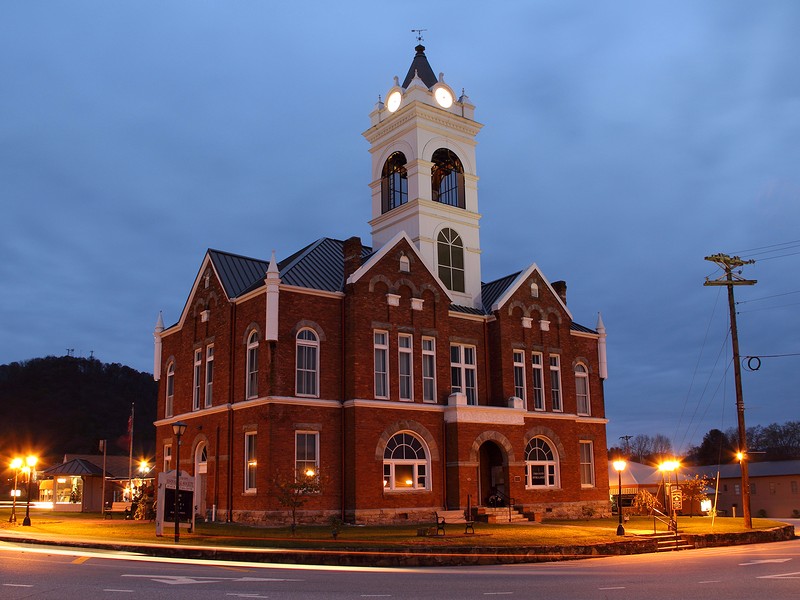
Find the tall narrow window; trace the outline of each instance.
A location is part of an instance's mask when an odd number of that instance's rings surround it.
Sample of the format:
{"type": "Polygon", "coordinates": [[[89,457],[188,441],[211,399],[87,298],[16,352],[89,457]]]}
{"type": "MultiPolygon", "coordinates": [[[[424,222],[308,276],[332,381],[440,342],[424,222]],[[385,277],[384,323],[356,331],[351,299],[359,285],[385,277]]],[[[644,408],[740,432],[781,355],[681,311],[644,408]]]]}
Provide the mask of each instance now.
{"type": "Polygon", "coordinates": [[[543,358],[541,353],[536,353],[532,353],[532,384],[533,392],[534,410],[541,411],[545,410],[544,400],[543,377],[543,358]]]}
{"type": "Polygon", "coordinates": [[[423,402],[436,402],[435,351],[435,339],[430,337],[422,337],[422,362],[423,402]]]}
{"type": "Polygon", "coordinates": [[[169,472],[172,468],[172,445],[168,444],[164,446],[163,459],[163,473],[169,472]]]}
{"type": "Polygon", "coordinates": [[[256,479],[257,467],[257,454],[256,450],[257,432],[247,432],[245,435],[245,453],[244,457],[245,461],[244,484],[244,492],[253,493],[257,491],[256,479]]]}
{"type": "Polygon", "coordinates": [[[560,361],[559,355],[550,355],[549,359],[551,386],[551,392],[552,410],[555,412],[561,412],[563,409],[562,405],[561,390],[560,361]]]}
{"type": "Polygon", "coordinates": [[[579,445],[580,453],[580,469],[581,485],[584,487],[593,487],[595,482],[594,475],[593,445],[591,441],[581,441],[579,445]]]}
{"type": "Polygon", "coordinates": [[[259,335],[257,331],[253,331],[248,338],[247,349],[247,370],[246,393],[246,398],[258,397],[258,365],[259,335]]]}
{"type": "Polygon", "coordinates": [[[410,433],[398,433],[388,441],[384,454],[384,489],[393,490],[400,490],[429,489],[429,481],[428,476],[429,468],[427,451],[421,441],[414,435],[410,433]]]}
{"type": "Polygon", "coordinates": [[[460,392],[466,394],[468,405],[477,405],[476,371],[475,347],[457,344],[451,345],[451,391],[454,393],[460,392]]]}
{"type": "Polygon", "coordinates": [[[200,406],[200,401],[202,382],[202,356],[203,354],[201,349],[196,349],[194,352],[194,368],[193,391],[193,410],[199,410],[200,406]]]}
{"type": "Polygon", "coordinates": [[[205,392],[205,408],[212,407],[214,370],[214,345],[209,345],[206,350],[206,369],[205,392]]]}
{"type": "Polygon", "coordinates": [[[296,342],[296,392],[298,396],[311,396],[316,397],[319,395],[318,390],[319,340],[317,334],[310,329],[303,329],[297,333],[296,342]]]}
{"type": "Polygon", "coordinates": [[[447,149],[441,148],[434,152],[432,159],[433,164],[431,172],[432,182],[432,197],[434,201],[456,207],[465,208],[464,178],[462,163],[454,153],[447,149]]]}
{"type": "Polygon", "coordinates": [[[413,361],[412,336],[407,334],[400,334],[398,337],[398,349],[399,395],[401,401],[413,401],[413,361]]]}
{"type": "Polygon", "coordinates": [[[165,408],[165,418],[172,417],[174,409],[174,392],[175,366],[174,362],[170,362],[167,367],[166,387],[165,408]]]}
{"type": "Polygon", "coordinates": [[[438,271],[439,277],[447,288],[453,291],[464,292],[465,288],[464,249],[462,240],[459,234],[452,229],[446,227],[438,234],[437,241],[438,271]]]}
{"type": "Polygon", "coordinates": [[[525,356],[523,351],[514,350],[513,355],[514,394],[515,396],[524,400],[526,399],[525,378],[525,356]]]}
{"type": "Polygon", "coordinates": [[[308,477],[307,478],[318,477],[319,453],[319,447],[318,443],[319,437],[319,432],[298,432],[295,433],[296,443],[295,460],[296,478],[308,477]]]}
{"type": "Polygon", "coordinates": [[[387,160],[383,167],[382,178],[382,212],[384,213],[405,204],[408,200],[408,184],[406,166],[406,156],[401,152],[394,152],[387,160]]]}
{"type": "Polygon", "coordinates": [[[586,367],[582,364],[577,364],[575,367],[575,381],[577,405],[577,415],[590,415],[591,411],[589,393],[589,388],[588,373],[586,367]]]}
{"type": "Polygon", "coordinates": [[[525,484],[526,488],[557,487],[559,484],[558,475],[558,459],[547,440],[538,437],[532,439],[528,444],[525,451],[526,471],[526,479],[525,484]]]}
{"type": "Polygon", "coordinates": [[[389,350],[388,345],[388,333],[384,331],[374,331],[374,376],[375,398],[388,398],[388,354],[389,350]]]}

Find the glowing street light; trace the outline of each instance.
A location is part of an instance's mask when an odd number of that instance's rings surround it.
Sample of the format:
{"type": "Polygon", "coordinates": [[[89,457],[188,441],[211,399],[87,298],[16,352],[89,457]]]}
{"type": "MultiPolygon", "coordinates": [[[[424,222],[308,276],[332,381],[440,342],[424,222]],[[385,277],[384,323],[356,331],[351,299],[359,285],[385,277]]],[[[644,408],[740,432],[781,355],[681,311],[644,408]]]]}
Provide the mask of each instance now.
{"type": "Polygon", "coordinates": [[[619,459],[613,462],[613,466],[618,474],[618,486],[617,505],[619,522],[617,530],[617,536],[624,536],[625,533],[623,524],[622,503],[622,472],[626,467],[627,464],[625,460],[619,459]]]}
{"type": "Polygon", "coordinates": [[[16,504],[18,492],[17,485],[18,487],[18,473],[23,464],[22,458],[17,457],[13,459],[9,467],[14,470],[14,484],[12,494],[13,499],[12,502],[12,508],[11,515],[9,519],[9,523],[16,523],[16,504]]]}
{"type": "MultiPolygon", "coordinates": [[[[658,468],[662,473],[662,478],[664,472],[671,474],[672,472],[676,472],[680,465],[679,461],[673,460],[669,460],[661,463],[658,468]]],[[[677,535],[677,516],[674,505],[672,494],[670,494],[670,506],[671,524],[677,535]]],[[[667,484],[671,486],[670,475],[667,475],[667,484]]],[[[677,488],[677,472],[675,478],[675,484],[677,488]]],[[[665,497],[666,495],[666,489],[665,491],[665,497]]]]}
{"type": "Polygon", "coordinates": [[[31,490],[32,478],[35,472],[34,468],[37,462],[37,457],[32,455],[31,455],[26,458],[26,468],[28,475],[27,496],[26,515],[23,521],[23,526],[31,526],[30,513],[31,490]]]}

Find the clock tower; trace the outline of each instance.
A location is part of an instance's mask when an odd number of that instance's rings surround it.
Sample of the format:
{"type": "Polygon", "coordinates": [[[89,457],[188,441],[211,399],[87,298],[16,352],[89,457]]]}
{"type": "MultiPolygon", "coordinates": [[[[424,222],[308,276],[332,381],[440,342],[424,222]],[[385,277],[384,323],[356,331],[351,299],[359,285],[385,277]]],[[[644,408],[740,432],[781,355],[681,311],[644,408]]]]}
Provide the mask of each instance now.
{"type": "Polygon", "coordinates": [[[475,151],[476,137],[482,126],[474,120],[474,107],[464,93],[458,98],[441,73],[436,78],[424,52],[424,46],[418,44],[413,61],[403,82],[396,77],[386,96],[386,102],[379,101],[370,116],[372,126],[363,134],[370,144],[372,160],[372,217],[371,221],[373,249],[377,250],[400,232],[405,232],[416,245],[429,267],[449,290],[456,304],[480,308],[481,279],[477,182],[475,151]]]}

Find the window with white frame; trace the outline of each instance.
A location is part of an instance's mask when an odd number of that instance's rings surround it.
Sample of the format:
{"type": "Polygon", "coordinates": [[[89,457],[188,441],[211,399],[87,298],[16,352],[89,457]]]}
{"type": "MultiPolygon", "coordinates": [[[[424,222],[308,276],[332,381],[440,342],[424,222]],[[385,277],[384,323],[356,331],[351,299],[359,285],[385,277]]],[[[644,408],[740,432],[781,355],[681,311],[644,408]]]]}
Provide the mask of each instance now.
{"type": "Polygon", "coordinates": [[[169,444],[164,445],[163,460],[163,473],[169,472],[172,468],[172,462],[171,464],[172,456],[172,446],[173,445],[169,444]]]}
{"type": "Polygon", "coordinates": [[[466,394],[468,405],[477,405],[477,386],[476,351],[474,346],[458,344],[451,344],[451,392],[456,393],[460,392],[466,394]]]}
{"type": "Polygon", "coordinates": [[[258,365],[259,343],[259,335],[257,331],[252,331],[248,338],[247,347],[247,370],[246,393],[247,398],[258,397],[258,365]]]}
{"type": "Polygon", "coordinates": [[[196,349],[194,352],[194,368],[193,391],[193,410],[199,410],[200,406],[200,401],[202,381],[202,356],[203,354],[201,349],[196,349]]]}
{"type": "Polygon", "coordinates": [[[375,398],[388,398],[389,394],[388,379],[389,379],[388,364],[388,356],[389,352],[388,339],[388,332],[384,331],[374,331],[374,374],[375,398]]]}
{"type": "Polygon", "coordinates": [[[523,351],[517,350],[513,350],[513,365],[514,387],[514,396],[526,400],[525,377],[525,355],[523,351]]]}
{"type": "Polygon", "coordinates": [[[464,246],[460,235],[450,228],[445,228],[439,234],[437,240],[438,275],[448,289],[458,292],[465,292],[464,246]]]}
{"type": "Polygon", "coordinates": [[[257,469],[257,452],[256,448],[257,436],[257,432],[246,432],[244,442],[244,492],[253,493],[257,491],[256,479],[257,469]]]}
{"type": "Polygon", "coordinates": [[[388,442],[384,454],[384,489],[400,491],[429,489],[429,473],[430,469],[427,451],[421,440],[411,433],[403,432],[394,435],[388,442]]]}
{"type": "Polygon", "coordinates": [[[555,412],[561,412],[563,409],[562,405],[561,386],[560,363],[560,359],[559,355],[550,355],[549,362],[551,385],[551,394],[552,410],[555,412]]]}
{"type": "Polygon", "coordinates": [[[403,401],[413,401],[413,343],[412,336],[408,334],[399,334],[398,339],[398,362],[399,384],[399,398],[403,401]]]}
{"type": "Polygon", "coordinates": [[[579,446],[580,468],[581,487],[592,487],[595,485],[594,466],[593,445],[591,441],[580,441],[579,446]]]}
{"type": "Polygon", "coordinates": [[[211,345],[206,348],[206,362],[205,397],[205,408],[212,407],[214,370],[214,346],[211,345]]]}
{"type": "Polygon", "coordinates": [[[312,330],[307,328],[299,331],[296,337],[296,394],[299,396],[308,396],[317,397],[319,394],[318,388],[319,374],[319,339],[316,333],[312,330]]]}
{"type": "Polygon", "coordinates": [[[579,363],[575,367],[575,382],[577,406],[577,414],[587,416],[591,414],[588,372],[585,365],[579,363]]]}
{"type": "Polygon", "coordinates": [[[423,402],[436,402],[436,398],[435,339],[431,337],[422,337],[422,364],[423,402]]]}
{"type": "Polygon", "coordinates": [[[534,406],[534,410],[541,411],[545,410],[544,399],[543,376],[543,357],[541,353],[534,352],[532,355],[532,386],[534,406]]]}
{"type": "Polygon", "coordinates": [[[171,361],[167,366],[165,406],[165,418],[173,417],[174,405],[174,391],[175,369],[175,363],[171,361]]]}
{"type": "Polygon", "coordinates": [[[313,432],[297,431],[295,435],[295,469],[296,477],[317,478],[319,471],[318,467],[319,463],[319,432],[313,432]]]}
{"type": "Polygon", "coordinates": [[[525,455],[526,477],[525,484],[526,488],[535,488],[558,487],[559,483],[558,458],[549,441],[539,436],[530,440],[526,448],[525,455]]]}

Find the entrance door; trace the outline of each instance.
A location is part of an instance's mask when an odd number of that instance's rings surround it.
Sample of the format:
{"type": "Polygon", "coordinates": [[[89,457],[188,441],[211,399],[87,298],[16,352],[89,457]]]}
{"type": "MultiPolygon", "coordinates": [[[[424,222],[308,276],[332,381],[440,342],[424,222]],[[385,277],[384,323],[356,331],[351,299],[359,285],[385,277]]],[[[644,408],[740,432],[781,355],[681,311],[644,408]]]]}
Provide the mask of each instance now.
{"type": "Polygon", "coordinates": [[[480,464],[479,468],[480,474],[479,480],[480,484],[479,493],[480,504],[484,506],[498,506],[498,499],[505,500],[507,492],[507,467],[504,453],[498,445],[491,441],[487,441],[480,448],[479,458],[480,464]]]}
{"type": "Polygon", "coordinates": [[[207,510],[206,501],[207,462],[207,445],[203,442],[198,445],[195,454],[195,466],[194,470],[195,476],[194,499],[194,513],[205,519],[207,510]]]}

